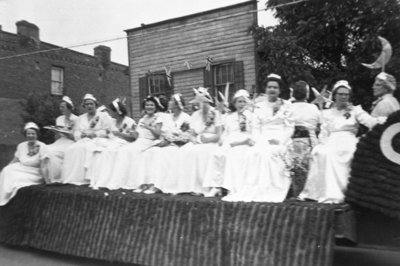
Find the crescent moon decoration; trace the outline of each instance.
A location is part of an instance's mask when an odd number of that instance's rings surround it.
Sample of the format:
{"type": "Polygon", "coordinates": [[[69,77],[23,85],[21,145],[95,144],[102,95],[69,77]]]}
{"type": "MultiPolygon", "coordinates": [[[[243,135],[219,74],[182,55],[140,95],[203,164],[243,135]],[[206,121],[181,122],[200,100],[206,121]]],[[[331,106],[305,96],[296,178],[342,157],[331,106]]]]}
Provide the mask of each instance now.
{"type": "Polygon", "coordinates": [[[394,136],[399,133],[400,133],[400,122],[393,124],[387,128],[386,128],[381,137],[380,142],[380,147],[383,154],[387,159],[395,163],[400,165],[400,153],[399,153],[393,149],[392,141],[394,136]]]}
{"type": "Polygon", "coordinates": [[[389,61],[392,55],[392,47],[389,41],[386,39],[380,36],[378,36],[382,46],[382,50],[380,55],[379,56],[376,60],[376,61],[370,64],[362,63],[362,65],[368,68],[373,69],[382,68],[382,72],[383,71],[385,66],[389,61]]]}

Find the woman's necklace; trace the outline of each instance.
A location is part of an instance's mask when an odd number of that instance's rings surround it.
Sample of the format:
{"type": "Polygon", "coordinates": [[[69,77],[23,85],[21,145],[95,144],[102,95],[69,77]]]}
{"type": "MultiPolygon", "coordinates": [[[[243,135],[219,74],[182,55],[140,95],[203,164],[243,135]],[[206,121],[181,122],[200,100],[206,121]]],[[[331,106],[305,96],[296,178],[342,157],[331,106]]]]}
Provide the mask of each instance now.
{"type": "Polygon", "coordinates": [[[28,154],[26,155],[31,156],[32,156],[36,155],[39,151],[40,147],[41,146],[37,144],[36,141],[34,142],[28,142],[28,154]]]}
{"type": "Polygon", "coordinates": [[[239,111],[241,112],[238,112],[238,116],[239,128],[241,132],[246,132],[247,128],[246,130],[246,125],[247,119],[245,115],[244,116],[243,111],[239,111]]]}
{"type": "Polygon", "coordinates": [[[73,126],[74,126],[73,121],[71,119],[71,114],[67,114],[69,115],[65,115],[64,123],[64,127],[69,130],[72,130],[73,126]]]}

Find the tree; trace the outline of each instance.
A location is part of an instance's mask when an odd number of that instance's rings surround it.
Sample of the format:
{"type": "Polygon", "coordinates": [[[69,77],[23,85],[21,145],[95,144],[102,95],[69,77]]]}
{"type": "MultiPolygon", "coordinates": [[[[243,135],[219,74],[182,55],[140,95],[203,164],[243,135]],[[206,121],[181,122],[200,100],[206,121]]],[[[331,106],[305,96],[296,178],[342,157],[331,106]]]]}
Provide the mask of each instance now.
{"type": "Polygon", "coordinates": [[[288,83],[301,78],[320,88],[325,84],[331,85],[339,79],[346,79],[353,85],[356,103],[366,104],[371,101],[371,88],[374,76],[382,70],[371,70],[361,65],[362,61],[368,63],[375,61],[381,50],[378,35],[385,37],[392,45],[394,52],[392,58],[385,71],[400,78],[400,59],[397,54],[400,50],[400,0],[394,0],[379,1],[373,0],[309,0],[287,5],[282,4],[292,2],[293,0],[270,0],[266,3],[267,9],[279,5],[275,10],[275,15],[281,23],[274,28],[267,28],[253,27],[253,33],[257,41],[257,50],[260,56],[260,84],[264,76],[271,71],[281,73],[288,83]]]}
{"type": "Polygon", "coordinates": [[[24,122],[35,122],[41,128],[40,133],[39,140],[40,140],[47,144],[54,142],[54,133],[49,130],[43,129],[43,126],[54,125],[56,119],[59,114],[59,107],[60,97],[52,96],[48,94],[29,94],[26,100],[23,105],[24,112],[23,117],[24,122]]]}

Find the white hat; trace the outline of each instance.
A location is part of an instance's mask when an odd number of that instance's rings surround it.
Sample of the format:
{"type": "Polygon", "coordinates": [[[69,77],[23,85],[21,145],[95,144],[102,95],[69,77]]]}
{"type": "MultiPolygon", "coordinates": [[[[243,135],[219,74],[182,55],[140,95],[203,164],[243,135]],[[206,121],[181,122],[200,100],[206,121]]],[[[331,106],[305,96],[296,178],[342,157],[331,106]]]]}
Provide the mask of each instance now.
{"type": "Polygon", "coordinates": [[[281,76],[273,73],[270,74],[266,77],[269,78],[273,78],[281,80],[282,79],[281,76]]]}
{"type": "Polygon", "coordinates": [[[120,101],[118,97],[117,99],[115,99],[112,103],[112,104],[116,110],[119,115],[122,115],[122,111],[120,109],[119,105],[120,101]]]}
{"type": "Polygon", "coordinates": [[[101,105],[101,106],[97,108],[97,111],[102,112],[108,109],[106,107],[105,105],[101,105]]]}
{"type": "Polygon", "coordinates": [[[334,91],[340,87],[344,87],[350,90],[351,91],[352,89],[348,82],[349,81],[344,80],[340,80],[336,82],[333,87],[332,91],[334,91]]]}
{"type": "Polygon", "coordinates": [[[175,93],[173,96],[174,99],[177,103],[180,110],[183,110],[184,108],[182,100],[182,94],[179,93],[175,93]]]}
{"type": "Polygon", "coordinates": [[[382,80],[392,91],[396,90],[396,79],[391,75],[387,73],[383,72],[380,72],[376,77],[376,79],[382,80]]]}
{"type": "Polygon", "coordinates": [[[73,109],[74,107],[74,105],[70,97],[67,96],[63,96],[62,99],[62,101],[67,103],[68,104],[72,106],[73,109]]]}
{"type": "Polygon", "coordinates": [[[212,103],[212,99],[209,93],[207,88],[201,87],[197,88],[199,89],[193,89],[195,93],[195,99],[192,100],[191,103],[198,102],[207,102],[212,103]]]}
{"type": "Polygon", "coordinates": [[[91,94],[88,93],[84,95],[86,96],[83,97],[83,101],[87,100],[91,100],[97,103],[97,99],[91,94]]]}
{"type": "Polygon", "coordinates": [[[249,95],[248,91],[243,89],[241,89],[237,91],[236,92],[233,97],[233,99],[235,99],[239,97],[244,97],[245,99],[249,99],[250,96],[249,95]]]}
{"type": "Polygon", "coordinates": [[[33,122],[27,122],[24,127],[24,130],[30,129],[34,129],[39,130],[39,128],[37,124],[33,122]]]}

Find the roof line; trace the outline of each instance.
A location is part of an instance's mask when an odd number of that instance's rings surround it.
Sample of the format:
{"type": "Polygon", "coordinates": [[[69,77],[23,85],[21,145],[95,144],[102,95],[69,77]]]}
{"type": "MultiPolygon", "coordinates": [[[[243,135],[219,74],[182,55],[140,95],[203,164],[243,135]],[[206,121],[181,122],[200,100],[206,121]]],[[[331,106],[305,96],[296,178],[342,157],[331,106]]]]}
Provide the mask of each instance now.
{"type": "Polygon", "coordinates": [[[136,31],[150,28],[158,26],[169,23],[177,22],[178,21],[187,19],[199,16],[207,15],[208,14],[235,8],[238,7],[251,4],[257,3],[257,0],[251,0],[247,1],[232,5],[218,8],[197,13],[192,14],[180,17],[178,17],[161,21],[149,24],[142,24],[142,26],[124,30],[127,33],[134,31],[136,31]]]}
{"type": "MultiPolygon", "coordinates": [[[[76,51],[67,47],[64,47],[60,46],[50,43],[40,40],[39,40],[41,44],[47,45],[53,47],[50,49],[38,50],[33,53],[32,55],[49,52],[48,50],[52,50],[56,51],[61,50],[67,50],[78,55],[81,55],[89,57],[92,59],[96,59],[97,58],[93,55],[87,54],[82,52],[76,51]]],[[[0,34],[6,34],[11,35],[15,37],[17,37],[21,36],[21,35],[5,31],[1,30],[0,29],[0,34]]],[[[122,67],[128,67],[130,66],[119,63],[111,61],[112,64],[118,65],[122,67]]]]}

